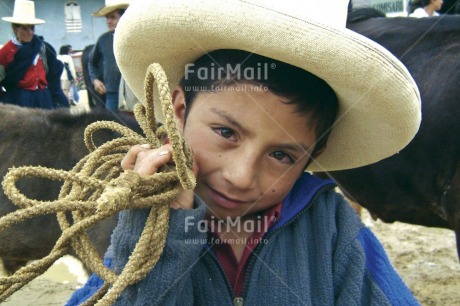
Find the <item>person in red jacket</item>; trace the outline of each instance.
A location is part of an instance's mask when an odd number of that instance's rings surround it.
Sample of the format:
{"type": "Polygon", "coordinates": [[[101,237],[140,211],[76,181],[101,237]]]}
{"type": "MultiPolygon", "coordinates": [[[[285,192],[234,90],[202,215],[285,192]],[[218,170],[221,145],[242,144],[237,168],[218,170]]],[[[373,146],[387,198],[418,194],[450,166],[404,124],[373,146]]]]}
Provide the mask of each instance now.
{"type": "Polygon", "coordinates": [[[41,19],[35,18],[34,1],[16,0],[12,17],[3,17],[2,20],[12,23],[12,29],[14,33],[14,37],[5,44],[0,50],[0,83],[3,93],[1,97],[1,102],[27,107],[51,109],[62,106],[69,106],[68,102],[62,91],[60,84],[60,76],[63,70],[63,64],[57,60],[55,51],[52,46],[45,42],[39,36],[35,35],[35,25],[46,23],[41,19]]]}

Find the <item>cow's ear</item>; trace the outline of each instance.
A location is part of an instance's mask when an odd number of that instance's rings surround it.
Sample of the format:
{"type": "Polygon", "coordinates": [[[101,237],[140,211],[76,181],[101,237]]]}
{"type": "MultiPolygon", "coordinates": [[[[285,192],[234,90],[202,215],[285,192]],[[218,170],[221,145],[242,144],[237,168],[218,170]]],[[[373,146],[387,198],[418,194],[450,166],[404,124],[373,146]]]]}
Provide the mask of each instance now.
{"type": "Polygon", "coordinates": [[[185,96],[183,89],[179,86],[178,87],[177,85],[172,94],[172,98],[173,106],[176,118],[176,123],[178,127],[178,129],[182,132],[185,125],[185,113],[186,109],[185,96]]]}

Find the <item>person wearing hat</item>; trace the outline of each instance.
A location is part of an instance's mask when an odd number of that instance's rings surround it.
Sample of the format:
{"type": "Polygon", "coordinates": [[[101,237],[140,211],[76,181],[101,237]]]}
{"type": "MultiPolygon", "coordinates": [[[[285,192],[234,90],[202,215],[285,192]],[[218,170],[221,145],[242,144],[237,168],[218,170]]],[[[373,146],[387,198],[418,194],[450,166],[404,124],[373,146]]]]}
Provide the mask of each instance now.
{"type": "Polygon", "coordinates": [[[439,16],[438,12],[441,8],[443,4],[443,0],[421,0],[420,3],[421,5],[422,6],[416,9],[410,15],[409,13],[409,17],[414,17],[419,18],[435,16],[439,16]]]}
{"type": "Polygon", "coordinates": [[[90,78],[96,92],[101,95],[105,95],[105,107],[113,111],[117,111],[119,102],[118,98],[121,75],[114,56],[113,49],[113,38],[115,30],[120,19],[129,5],[129,1],[111,0],[106,0],[105,5],[93,14],[93,16],[102,17],[106,17],[108,29],[108,31],[99,37],[90,55],[88,67],[90,78]]]}
{"type": "Polygon", "coordinates": [[[3,20],[11,23],[14,35],[0,50],[0,84],[5,90],[1,98],[2,103],[14,104],[26,107],[51,109],[58,107],[69,107],[67,99],[62,91],[60,84],[60,77],[63,70],[63,64],[57,60],[56,53],[52,46],[47,43],[42,39],[35,35],[35,26],[46,22],[41,19],[35,18],[34,1],[16,0],[14,6],[13,17],[2,17],[3,20]]]}
{"type": "MultiPolygon", "coordinates": [[[[186,143],[193,153],[197,184],[194,192],[184,191],[171,204],[168,235],[163,253],[154,267],[143,280],[126,288],[114,305],[419,305],[391,264],[381,245],[340,194],[334,191],[335,183],[312,176],[309,171],[342,170],[366,165],[396,154],[411,141],[420,126],[421,108],[419,91],[408,70],[386,49],[366,38],[345,28],[348,1],[336,0],[329,1],[297,0],[285,2],[274,0],[136,0],[121,20],[115,35],[115,55],[123,76],[138,98],[144,103],[144,80],[149,64],[160,63],[168,77],[176,123],[186,143]]],[[[123,270],[143,230],[149,210],[126,210],[120,213],[104,262],[118,274],[123,270]]],[[[161,165],[173,162],[171,144],[155,148],[145,144],[132,147],[121,162],[122,168],[146,176],[154,174],[161,165]]],[[[72,296],[67,305],[76,305],[89,298],[104,282],[93,274],[86,285],[72,296]]],[[[157,91],[155,94],[155,116],[158,121],[164,122],[157,91]]]]}

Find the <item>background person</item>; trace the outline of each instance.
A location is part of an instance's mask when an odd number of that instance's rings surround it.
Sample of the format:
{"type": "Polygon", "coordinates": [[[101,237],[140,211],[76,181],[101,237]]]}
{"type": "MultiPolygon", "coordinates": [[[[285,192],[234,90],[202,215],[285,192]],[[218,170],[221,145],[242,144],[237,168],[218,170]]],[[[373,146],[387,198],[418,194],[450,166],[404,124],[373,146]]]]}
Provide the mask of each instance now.
{"type": "Polygon", "coordinates": [[[57,58],[64,64],[64,68],[61,77],[61,86],[64,93],[68,98],[70,105],[76,105],[79,100],[78,89],[76,85],[77,76],[73,59],[70,54],[72,50],[71,45],[63,45],[60,49],[57,58]]]}
{"type": "Polygon", "coordinates": [[[106,0],[106,5],[92,15],[99,17],[106,17],[108,29],[108,31],[99,37],[89,57],[88,67],[90,78],[96,92],[101,95],[105,95],[105,107],[113,111],[117,111],[119,103],[119,88],[121,75],[114,57],[113,46],[113,36],[119,20],[129,5],[129,1],[106,0]]]}
{"type": "Polygon", "coordinates": [[[140,102],[126,83],[125,79],[122,76],[121,78],[119,90],[119,111],[121,111],[131,115],[134,116],[133,110],[135,105],[140,102]]]}
{"type": "Polygon", "coordinates": [[[2,102],[27,107],[51,109],[58,107],[69,107],[68,102],[61,88],[60,81],[60,77],[63,70],[63,64],[57,60],[57,56],[53,47],[35,35],[35,25],[46,23],[41,19],[35,18],[34,1],[16,0],[12,17],[3,17],[2,20],[12,23],[12,29],[15,36],[0,49],[0,84],[6,91],[2,97],[2,102]]]}
{"type": "Polygon", "coordinates": [[[415,9],[413,13],[409,14],[409,17],[413,17],[420,18],[426,17],[439,16],[438,12],[441,8],[443,4],[443,0],[420,0],[422,7],[415,9]]]}

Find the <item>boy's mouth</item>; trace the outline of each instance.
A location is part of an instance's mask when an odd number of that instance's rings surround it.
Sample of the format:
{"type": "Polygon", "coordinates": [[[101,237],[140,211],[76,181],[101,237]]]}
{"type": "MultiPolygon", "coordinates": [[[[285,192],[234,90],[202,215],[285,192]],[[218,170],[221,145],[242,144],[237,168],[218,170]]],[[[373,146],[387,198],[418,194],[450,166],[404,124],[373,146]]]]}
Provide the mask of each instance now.
{"type": "Polygon", "coordinates": [[[215,201],[219,206],[229,209],[234,209],[248,203],[248,202],[238,200],[238,199],[231,198],[223,194],[208,186],[210,191],[210,195],[211,199],[215,201]]]}

